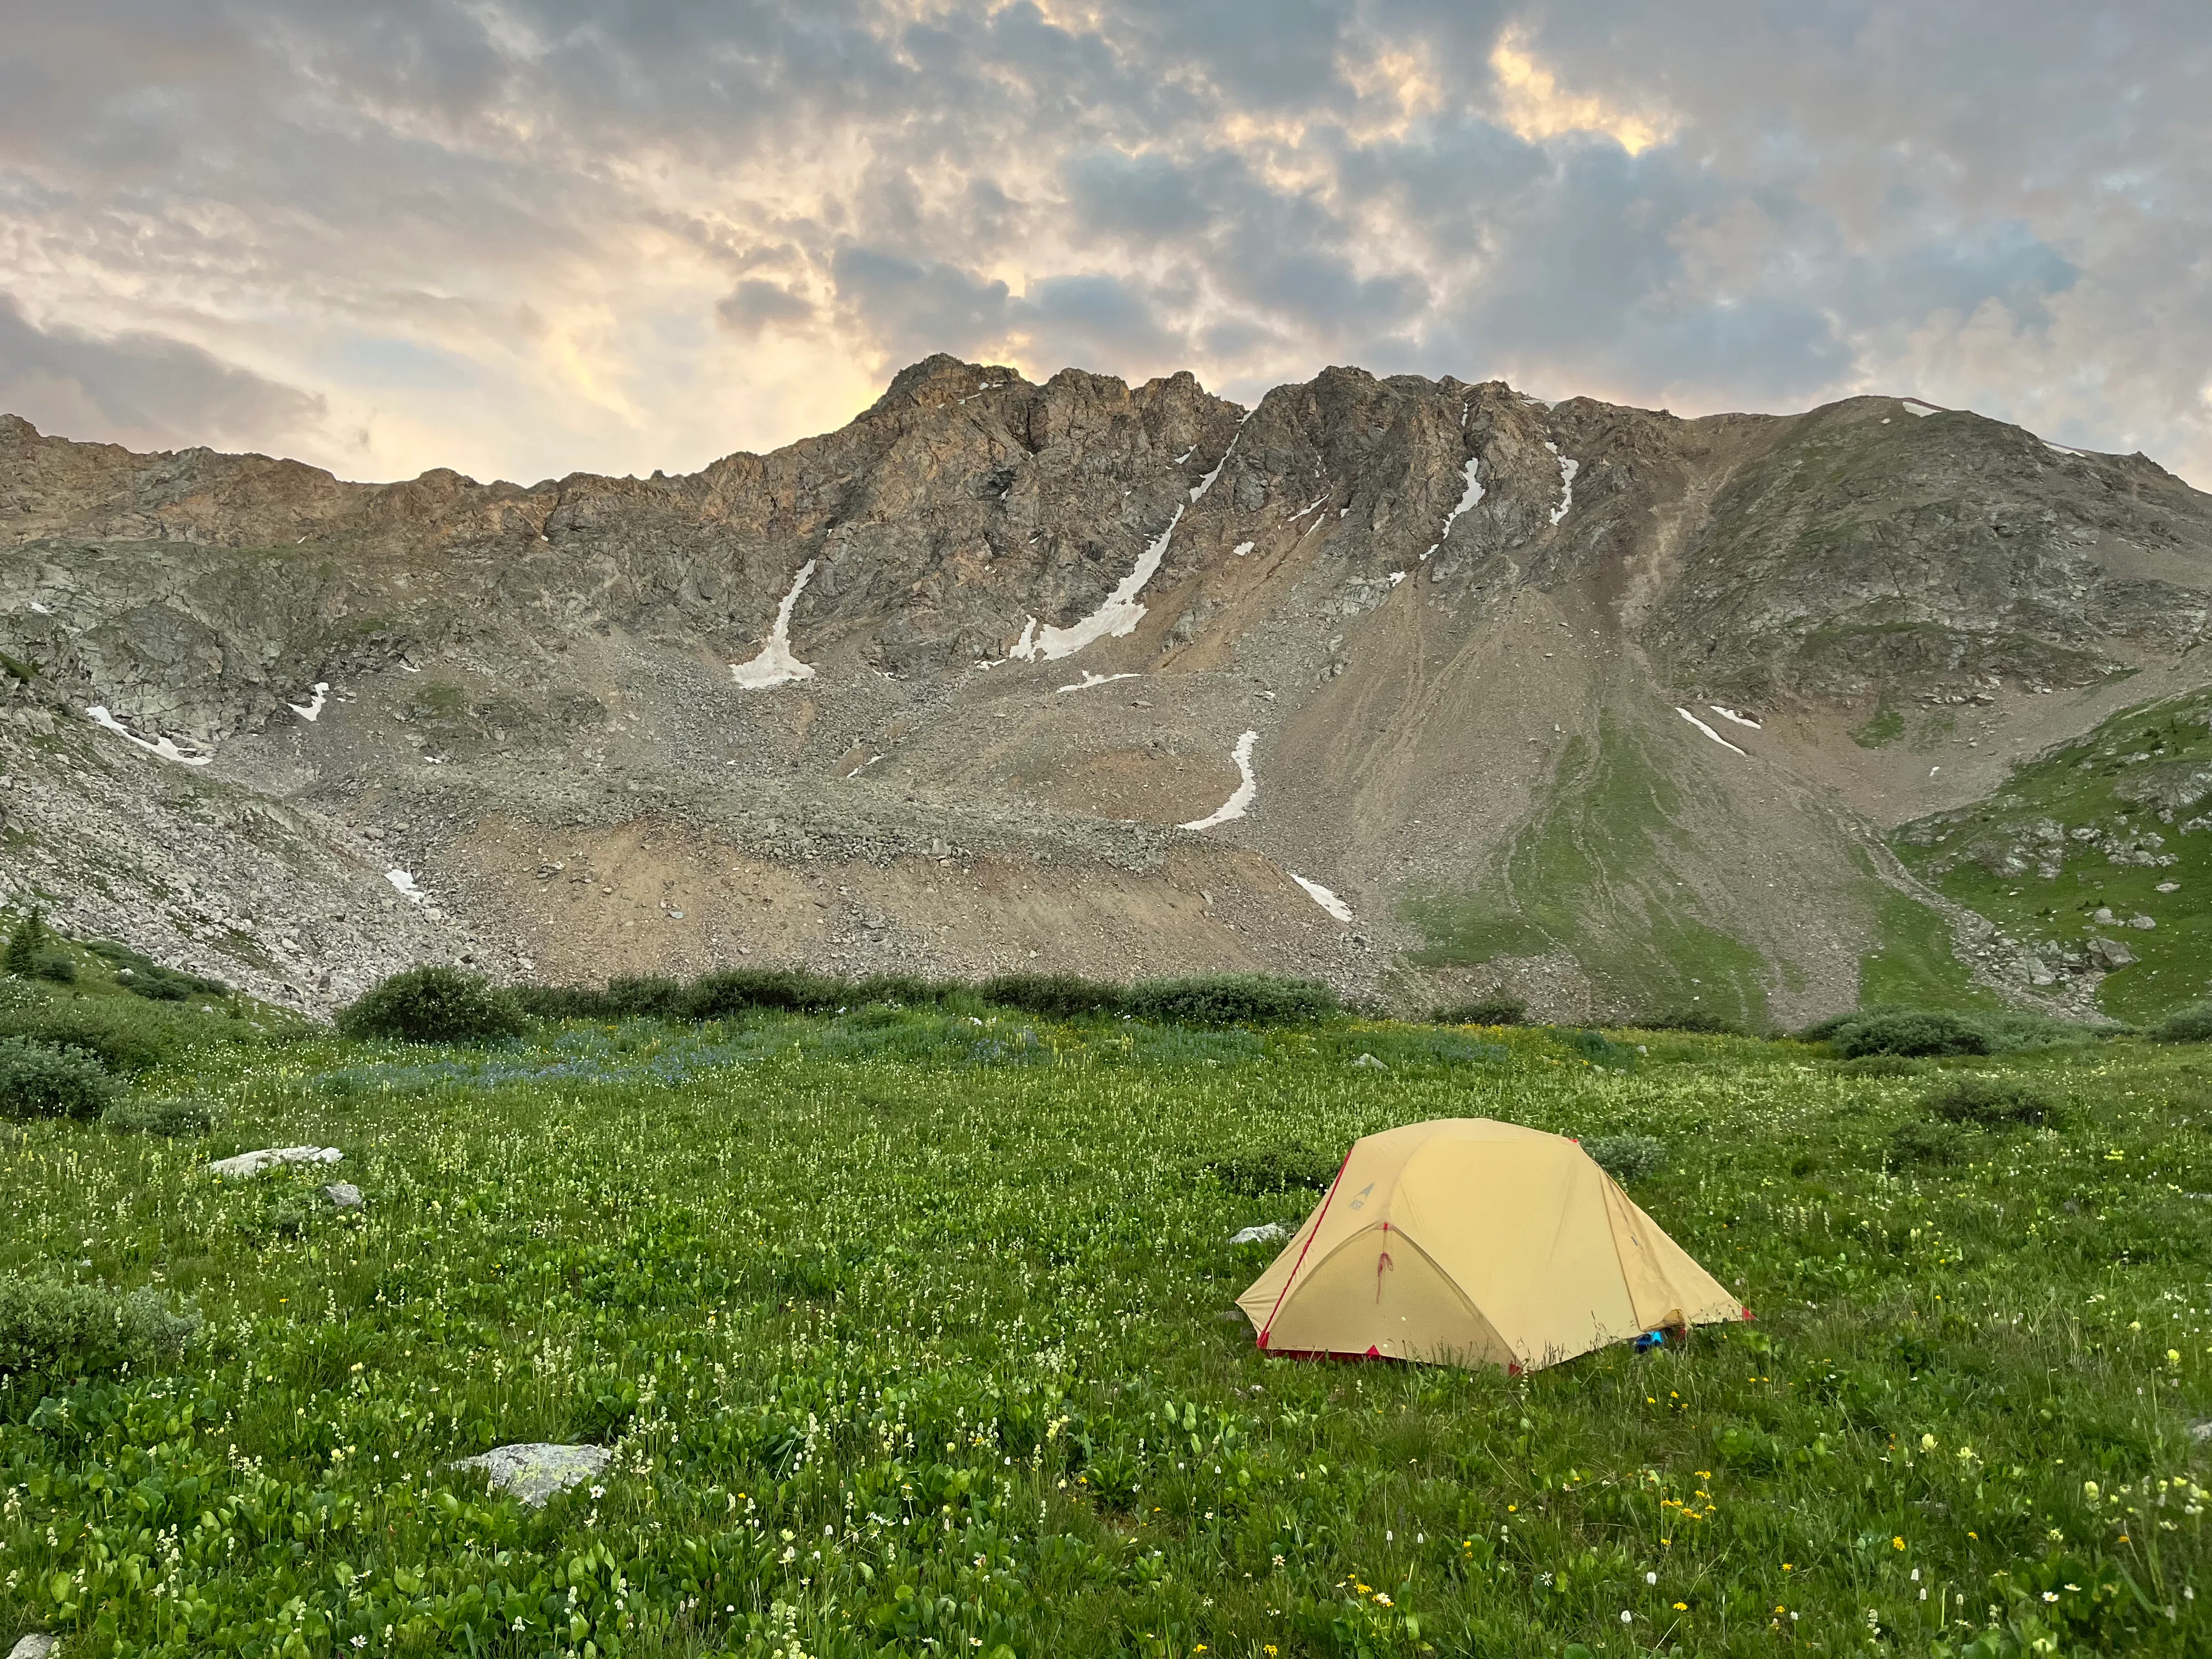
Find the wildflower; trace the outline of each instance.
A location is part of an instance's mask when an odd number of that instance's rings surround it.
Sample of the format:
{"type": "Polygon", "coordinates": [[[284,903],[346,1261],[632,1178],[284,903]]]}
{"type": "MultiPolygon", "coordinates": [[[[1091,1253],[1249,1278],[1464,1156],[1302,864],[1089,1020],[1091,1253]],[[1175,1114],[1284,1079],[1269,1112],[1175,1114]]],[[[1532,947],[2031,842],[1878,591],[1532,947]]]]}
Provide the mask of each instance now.
{"type": "Polygon", "coordinates": [[[1647,1585],[1656,1585],[1657,1578],[1656,1571],[1648,1571],[1644,1576],[1647,1585]]]}
{"type": "Polygon", "coordinates": [[[1931,1432],[1923,1434],[1920,1443],[1923,1452],[1931,1452],[1937,1449],[1938,1441],[1931,1432]]]}
{"type": "Polygon", "coordinates": [[[1893,1548],[1900,1552],[1905,1548],[1905,1544],[1901,1536],[1893,1536],[1893,1548]]]}
{"type": "Polygon", "coordinates": [[[1634,1616],[1632,1611],[1624,1608],[1620,1614],[1620,1621],[1625,1625],[1632,1623],[1634,1616]]]}
{"type": "Polygon", "coordinates": [[[1687,1611],[1686,1603],[1679,1601],[1672,1605],[1675,1611],[1687,1611]]]}
{"type": "Polygon", "coordinates": [[[366,1648],[368,1638],[362,1635],[357,1634],[350,1638],[350,1645],[358,1650],[366,1648]]]}
{"type": "Polygon", "coordinates": [[[2047,1602],[2055,1602],[2060,1598],[2056,1591],[2046,1591],[2042,1593],[2042,1599],[2047,1602]]]}

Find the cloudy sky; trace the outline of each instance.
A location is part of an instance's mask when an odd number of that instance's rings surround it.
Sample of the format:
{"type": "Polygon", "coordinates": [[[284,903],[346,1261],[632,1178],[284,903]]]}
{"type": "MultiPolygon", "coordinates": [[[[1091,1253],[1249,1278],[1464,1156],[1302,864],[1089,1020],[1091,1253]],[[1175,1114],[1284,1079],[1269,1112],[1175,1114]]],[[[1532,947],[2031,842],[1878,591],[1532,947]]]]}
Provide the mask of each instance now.
{"type": "Polygon", "coordinates": [[[2212,488],[2212,8],[2197,0],[2058,5],[2052,0],[1583,0],[1547,7],[1462,0],[73,0],[10,8],[0,68],[0,404],[54,432],[154,447],[202,443],[292,454],[364,479],[447,465],[482,477],[682,470],[842,424],[903,364],[936,349],[1012,363],[1040,380],[1067,363],[1137,380],[1182,368],[1240,401],[1337,362],[1699,411],[1793,409],[1862,390],[1911,394],[2012,419],[2062,442],[2150,455],[2212,488]]]}

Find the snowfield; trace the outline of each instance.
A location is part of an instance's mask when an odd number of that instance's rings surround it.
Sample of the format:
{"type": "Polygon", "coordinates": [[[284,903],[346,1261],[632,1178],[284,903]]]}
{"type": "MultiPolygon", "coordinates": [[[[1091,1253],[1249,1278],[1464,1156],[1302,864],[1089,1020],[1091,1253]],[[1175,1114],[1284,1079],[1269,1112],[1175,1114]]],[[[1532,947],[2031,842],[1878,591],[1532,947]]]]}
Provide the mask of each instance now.
{"type": "Polygon", "coordinates": [[[1322,908],[1340,922],[1349,924],[1354,921],[1353,914],[1348,906],[1331,890],[1292,871],[1290,878],[1322,908]]]}
{"type": "Polygon", "coordinates": [[[211,763],[212,756],[187,754],[167,737],[158,737],[151,740],[143,738],[130,731],[103,706],[88,707],[85,713],[95,724],[122,737],[133,744],[165,760],[189,766],[204,766],[211,763]]]}
{"type": "Polygon", "coordinates": [[[1178,826],[1189,830],[1202,830],[1244,817],[1256,793],[1256,781],[1251,763],[1253,749],[1258,736],[1256,731],[1248,730],[1240,736],[1231,753],[1240,774],[1241,781],[1223,805],[1206,817],[1178,826]]]}
{"type": "Polygon", "coordinates": [[[1687,709],[1678,706],[1676,711],[1683,719],[1690,723],[1714,742],[1740,756],[1747,756],[1747,752],[1722,736],[1717,730],[1687,709]]]}
{"type": "Polygon", "coordinates": [[[744,689],[760,690],[815,678],[816,669],[797,659],[790,648],[789,632],[793,611],[798,599],[817,568],[817,562],[810,558],[799,570],[791,588],[781,602],[773,628],[759,654],[746,663],[731,665],[735,683],[744,689]]]}

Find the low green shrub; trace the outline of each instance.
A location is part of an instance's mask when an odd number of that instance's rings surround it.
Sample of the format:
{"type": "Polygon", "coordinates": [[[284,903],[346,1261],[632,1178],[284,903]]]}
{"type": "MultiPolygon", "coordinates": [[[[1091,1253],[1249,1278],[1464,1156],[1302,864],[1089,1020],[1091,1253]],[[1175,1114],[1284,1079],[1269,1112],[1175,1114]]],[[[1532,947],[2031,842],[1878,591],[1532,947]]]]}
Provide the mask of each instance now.
{"type": "Polygon", "coordinates": [[[1715,1011],[1692,1007],[1680,1007],[1642,1016],[1629,1023],[1638,1029],[1709,1035],[1746,1036],[1745,1027],[1715,1011]]]}
{"type": "Polygon", "coordinates": [[[117,941],[97,940],[88,943],[87,949],[112,965],[117,984],[137,995],[156,1001],[184,1001],[195,995],[227,995],[230,988],[223,981],[165,965],[117,941]]]}
{"type": "Polygon", "coordinates": [[[1625,1182],[1644,1178],[1662,1170],[1668,1161],[1668,1149],[1664,1141],[1649,1134],[1623,1133],[1589,1138],[1582,1142],[1584,1152],[1617,1181],[1625,1182]]]}
{"type": "Polygon", "coordinates": [[[1638,1056],[1632,1048],[1617,1042],[1601,1031],[1583,1028],[1553,1028],[1549,1032],[1552,1040],[1567,1052],[1593,1065],[1614,1069],[1632,1069],[1638,1056]]]}
{"type": "Polygon", "coordinates": [[[0,1010],[0,1037],[25,1036],[58,1046],[77,1047],[96,1054],[111,1072],[126,1075],[143,1073],[201,1042],[262,1041],[307,1033],[307,1022],[280,1018],[257,1024],[235,1016],[227,1008],[106,996],[59,996],[40,989],[19,1004],[0,1010]]]}
{"type": "Polygon", "coordinates": [[[721,970],[702,976],[686,988],[676,1007],[679,1017],[698,1021],[732,1018],[757,1010],[819,1012],[852,1005],[852,986],[844,980],[793,969],[763,968],[721,970]]]}
{"type": "Polygon", "coordinates": [[[1121,1012],[1149,1021],[1199,1025],[1289,1024],[1318,1022],[1339,1012],[1341,1006],[1334,990],[1319,981],[1258,974],[1221,974],[1140,981],[1122,994],[1121,1012]]]}
{"type": "Polygon", "coordinates": [[[76,962],[59,950],[46,950],[39,952],[33,959],[29,972],[36,978],[59,984],[74,984],[78,977],[76,962]]]}
{"type": "Polygon", "coordinates": [[[0,1378],[32,1373],[63,1378],[112,1373],[128,1364],[138,1370],[180,1359],[201,1330],[201,1316],[188,1304],[174,1312],[161,1292],[150,1285],[119,1297],[104,1286],[0,1274],[0,1378]]]}
{"type": "Polygon", "coordinates": [[[2173,1010],[2146,1033],[2153,1041],[2166,1043],[2212,1041],[2212,1002],[2200,1001],[2173,1010]]]}
{"type": "Polygon", "coordinates": [[[1966,1137],[1956,1125],[1911,1119],[1894,1127],[1887,1139],[1888,1161],[1893,1168],[1948,1167],[1965,1162],[1967,1152],[1966,1137]]]}
{"type": "Polygon", "coordinates": [[[1827,1039],[1844,1059],[1875,1054],[1922,1056],[1990,1054],[1992,1048],[1988,1036],[1978,1024],[1956,1015],[1937,1012],[1874,1011],[1839,1023],[1827,1039]]]}
{"type": "Polygon", "coordinates": [[[1471,1000],[1438,1007],[1429,1015],[1430,1023],[1440,1024],[1518,1025],[1528,1023],[1528,1010],[1525,1000],[1499,987],[1483,993],[1471,1000]]]}
{"type": "Polygon", "coordinates": [[[987,979],[975,988],[977,994],[989,1003],[1024,1012],[1042,1018],[1063,1021],[1119,1012],[1124,997],[1121,987],[1070,975],[1012,974],[987,979]]]}
{"type": "Polygon", "coordinates": [[[342,1034],[359,1038],[386,1038],[422,1043],[457,1043],[489,1041],[519,1035],[525,1028],[525,1018],[514,999],[478,975],[433,963],[386,977],[340,1013],[337,1024],[342,1034]]]}
{"type": "Polygon", "coordinates": [[[206,1134],[214,1127],[214,1111],[204,1103],[187,1099],[141,1097],[118,1101],[106,1108],[100,1115],[101,1127],[112,1133],[137,1133],[172,1137],[188,1137],[206,1134]]]}
{"type": "Polygon", "coordinates": [[[52,1116],[86,1118],[99,1115],[114,1099],[118,1085],[96,1056],[81,1048],[57,1046],[26,1037],[0,1038],[0,1115],[19,1118],[52,1116]]]}
{"type": "Polygon", "coordinates": [[[2061,1107],[2047,1091],[2031,1082],[2017,1079],[1966,1074],[1949,1079],[1923,1098],[1923,1107],[1935,1116],[1950,1123],[1972,1124],[1986,1128],[2054,1123],[2061,1118],[2061,1107]]]}

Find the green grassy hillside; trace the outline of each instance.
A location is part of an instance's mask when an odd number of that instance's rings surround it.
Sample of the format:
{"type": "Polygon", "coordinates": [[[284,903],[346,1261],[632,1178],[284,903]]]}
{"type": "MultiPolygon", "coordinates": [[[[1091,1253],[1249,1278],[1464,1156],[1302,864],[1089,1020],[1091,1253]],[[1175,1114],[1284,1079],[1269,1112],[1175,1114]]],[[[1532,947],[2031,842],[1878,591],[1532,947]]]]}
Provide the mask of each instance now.
{"type": "Polygon", "coordinates": [[[1566,741],[1550,797],[1513,842],[1494,878],[1475,887],[1427,887],[1408,895],[1401,909],[1427,942],[1412,958],[1419,966],[1480,964],[1501,957],[1536,956],[1559,946],[1572,954],[1606,1000],[1644,1011],[1696,1007],[1747,1030],[1766,1026],[1766,964],[1755,951],[1700,918],[1685,878],[1698,867],[1692,835],[1683,828],[1681,788],[1653,761],[1634,732],[1607,724],[1595,745],[1577,735],[1566,741]]]}
{"type": "Polygon", "coordinates": [[[720,1025],[575,1024],[480,1052],[310,1042],[212,1051],[144,1080],[218,1108],[216,1135],[177,1142],[52,1121],[1,1125],[0,1286],[40,1278],[191,1299],[205,1325],[185,1358],[79,1379],[40,1370],[20,1328],[0,1352],[0,1632],[54,1629],[76,1654],[1049,1656],[1765,1653],[2201,1653],[2212,1644],[2212,1554],[2202,1515],[2212,1396],[2210,1058],[2127,1039],[1991,1060],[1835,1063],[1820,1048],[1729,1039],[1337,1024],[1267,1033],[874,1009],[827,1018],[765,1014],[720,1025]],[[1648,1133],[1671,1155],[1633,1195],[1759,1315],[1644,1357],[1619,1347],[1529,1376],[1263,1358],[1230,1306],[1272,1248],[1228,1243],[1237,1228],[1298,1217],[1355,1135],[1440,1115],[1490,1115],[1575,1134],[1648,1133]],[[589,1439],[617,1448],[604,1477],[532,1512],[452,1464],[490,1445],[589,1439]],[[328,1170],[222,1184],[202,1164],[244,1147],[336,1146],[366,1207],[336,1212],[315,1192],[328,1170]],[[1926,1097],[1961,1068],[2033,1085],[2050,1109],[2043,1127],[1949,1121],[1926,1097]]]}
{"type": "Polygon", "coordinates": [[[1916,872],[1953,898],[1988,917],[2054,981],[2088,969],[2117,945],[2131,961],[2111,972],[2098,990],[2100,1004],[2117,1018],[2141,1021],[2204,996],[2212,985],[2212,692],[2199,691],[2125,710],[2080,742],[2045,754],[2014,772],[2002,792],[1976,806],[1923,819],[1899,832],[1896,849],[1916,872]]]}

